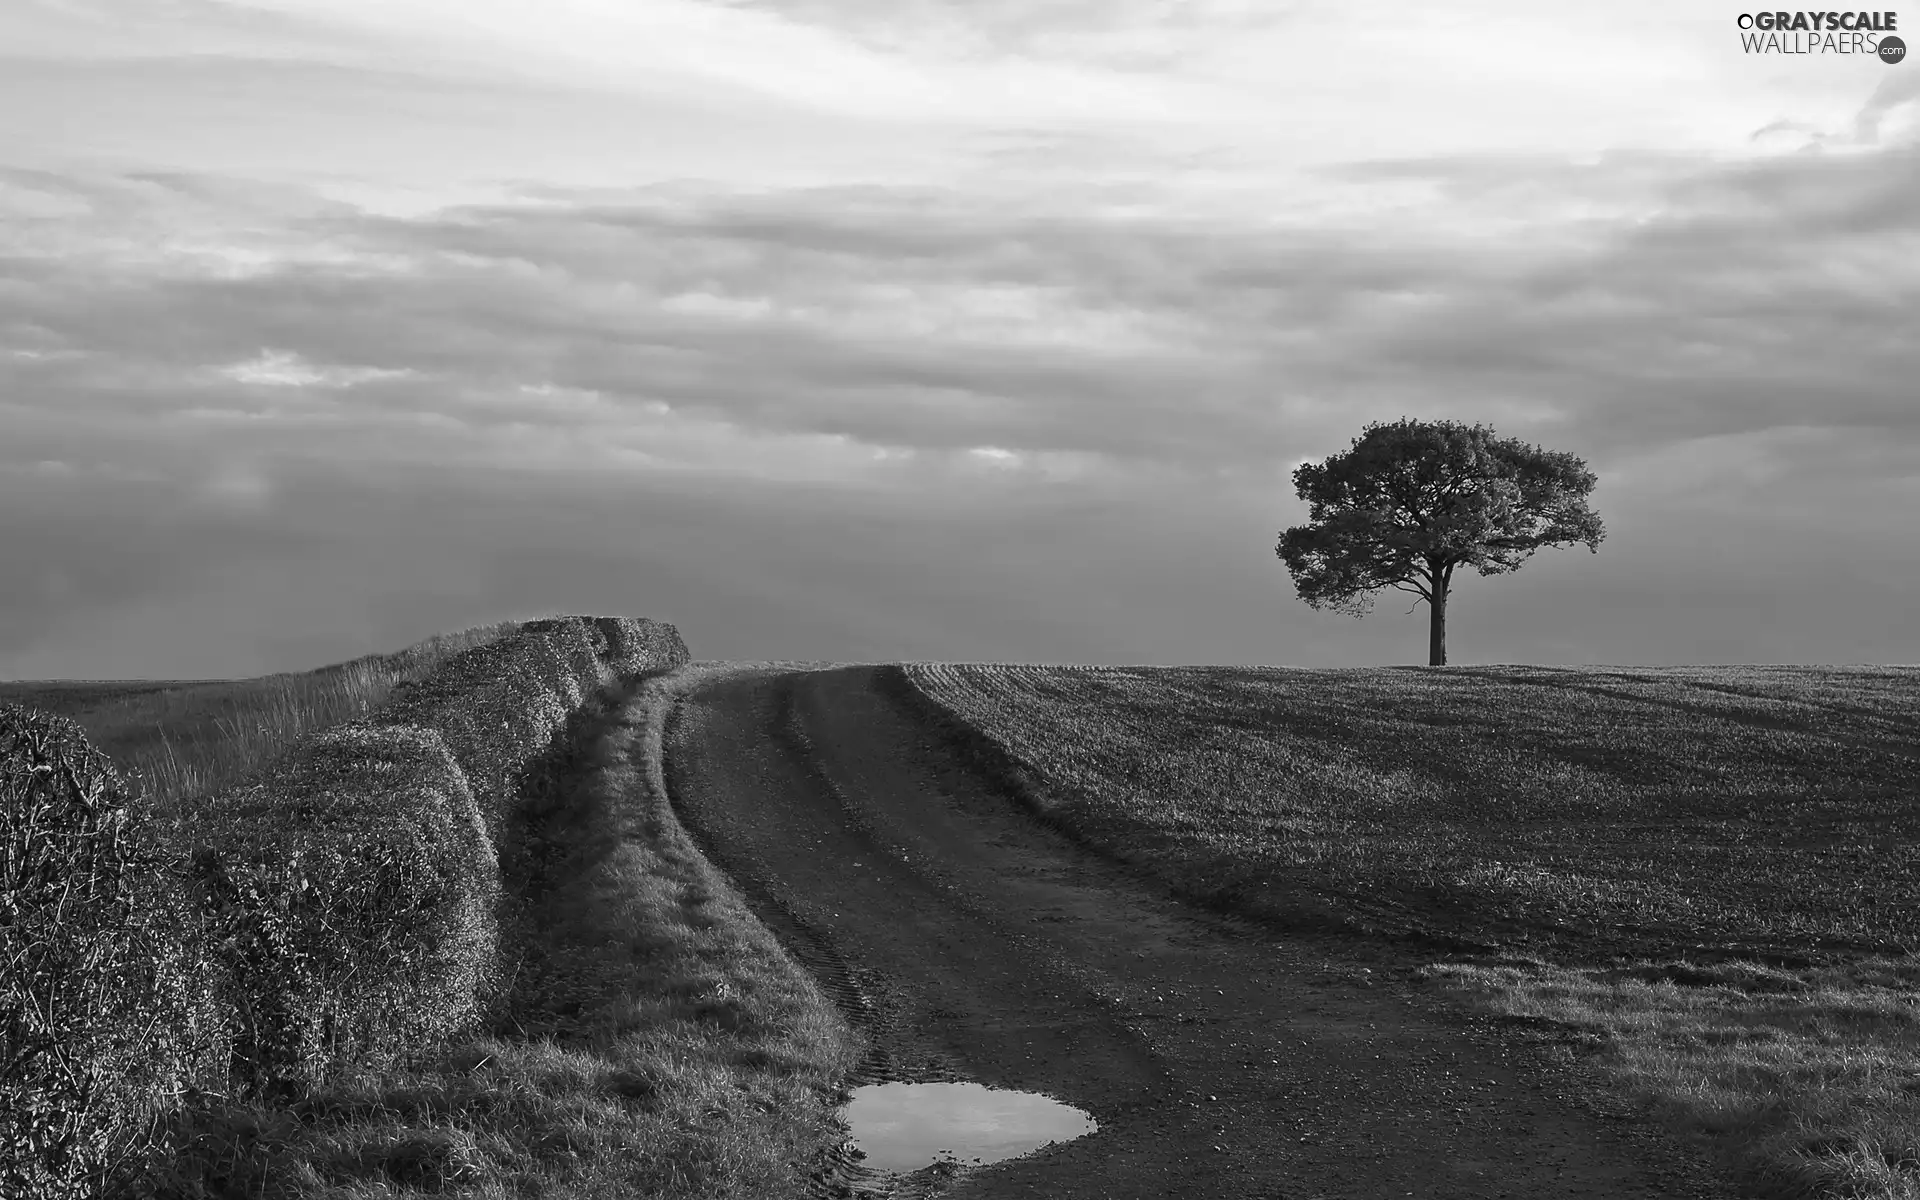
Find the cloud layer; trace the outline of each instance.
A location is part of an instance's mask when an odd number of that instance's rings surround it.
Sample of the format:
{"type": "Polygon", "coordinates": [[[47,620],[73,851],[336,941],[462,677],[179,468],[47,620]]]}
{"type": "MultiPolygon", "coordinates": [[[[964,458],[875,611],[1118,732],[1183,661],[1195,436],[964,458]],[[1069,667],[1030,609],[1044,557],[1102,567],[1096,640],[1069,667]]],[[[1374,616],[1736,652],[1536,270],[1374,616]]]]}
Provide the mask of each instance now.
{"type": "MultiPolygon", "coordinates": [[[[473,620],[589,606],[675,619],[702,656],[1350,663],[1417,659],[1420,631],[1385,605],[1365,624],[1304,609],[1271,552],[1278,529],[1305,518],[1286,481],[1293,464],[1341,451],[1366,422],[1405,415],[1477,421],[1588,460],[1611,535],[1598,554],[1545,554],[1512,579],[1466,584],[1452,622],[1458,661],[1912,661],[1903,594],[1916,586],[1920,351],[1920,88],[1911,72],[1779,83],[1729,146],[1626,128],[1606,151],[1542,149],[1517,126],[1504,146],[1273,159],[1194,97],[1244,83],[1222,64],[1234,39],[1330,27],[1323,9],[940,5],[926,2],[859,38],[839,5],[666,6],[684,50],[729,29],[935,87],[965,71],[1089,71],[1166,116],[1085,121],[1050,101],[1025,126],[873,112],[779,93],[785,74],[699,101],[713,127],[780,142],[781,120],[827,131],[824,179],[715,152],[700,177],[636,169],[476,169],[460,151],[412,173],[341,155],[329,169],[291,170],[243,129],[212,153],[53,155],[32,133],[0,126],[0,549],[27,565],[0,588],[0,676],[223,675],[311,665],[473,620]],[[1129,41],[1179,28],[1177,56],[1130,57],[1129,41]]],[[[390,100],[417,142],[465,128],[451,98],[472,99],[476,121],[528,100],[518,146],[587,112],[660,114],[644,96],[480,72],[519,11],[507,5],[428,61],[398,59],[392,38],[438,11],[425,4],[309,9],[286,0],[222,25],[223,6],[179,6],[230,51],[189,70],[182,55],[82,60],[66,46],[73,17],[38,8],[36,79],[224,79],[390,100]],[[273,52],[295,65],[248,76],[273,52]]],[[[1533,21],[1518,10],[1483,13],[1487,30],[1533,21]]]]}

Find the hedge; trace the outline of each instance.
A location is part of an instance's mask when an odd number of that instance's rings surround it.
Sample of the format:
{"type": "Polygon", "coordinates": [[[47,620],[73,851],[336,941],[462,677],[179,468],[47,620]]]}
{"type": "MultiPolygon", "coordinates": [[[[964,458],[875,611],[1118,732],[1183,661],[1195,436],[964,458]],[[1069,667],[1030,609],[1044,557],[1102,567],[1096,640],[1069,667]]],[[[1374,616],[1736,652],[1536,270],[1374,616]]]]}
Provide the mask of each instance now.
{"type": "Polygon", "coordinates": [[[16,705],[0,705],[0,1197],[96,1198],[151,1151],[167,1097],[185,1085],[202,1046],[220,1037],[220,1015],[203,979],[192,972],[191,909],[152,833],[151,813],[72,720],[16,705]]]}
{"type": "Polygon", "coordinates": [[[499,640],[462,652],[416,684],[402,684],[375,713],[300,741],[253,780],[203,803],[186,852],[221,992],[236,1017],[227,1068],[235,1091],[244,1096],[299,1092],[343,1066],[379,1066],[474,1024],[500,987],[501,853],[513,854],[512,821],[529,769],[544,756],[572,713],[604,686],[685,664],[689,652],[673,626],[640,618],[563,617],[529,622],[499,640]]]}

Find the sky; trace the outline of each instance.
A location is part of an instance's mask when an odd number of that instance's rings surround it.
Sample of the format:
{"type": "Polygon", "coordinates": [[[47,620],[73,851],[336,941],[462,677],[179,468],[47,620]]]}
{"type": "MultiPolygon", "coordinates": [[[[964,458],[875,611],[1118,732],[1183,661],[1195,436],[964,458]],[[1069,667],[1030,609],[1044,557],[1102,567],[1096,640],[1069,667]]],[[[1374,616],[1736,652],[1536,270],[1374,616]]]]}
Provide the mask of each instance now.
{"type": "Polygon", "coordinates": [[[569,612],[649,616],[678,625],[697,658],[1375,666],[1426,661],[1426,608],[1391,590],[1364,620],[1303,604],[1273,547],[1305,514],[1291,471],[1345,451],[1372,421],[1458,419],[1583,459],[1606,540],[1542,551],[1511,576],[1457,575],[1447,623],[1453,664],[1915,663],[1920,652],[1920,65],[1863,53],[1749,54],[1732,4],[1201,0],[6,0],[0,28],[0,678],[228,678],[315,667],[483,622],[569,612]]]}

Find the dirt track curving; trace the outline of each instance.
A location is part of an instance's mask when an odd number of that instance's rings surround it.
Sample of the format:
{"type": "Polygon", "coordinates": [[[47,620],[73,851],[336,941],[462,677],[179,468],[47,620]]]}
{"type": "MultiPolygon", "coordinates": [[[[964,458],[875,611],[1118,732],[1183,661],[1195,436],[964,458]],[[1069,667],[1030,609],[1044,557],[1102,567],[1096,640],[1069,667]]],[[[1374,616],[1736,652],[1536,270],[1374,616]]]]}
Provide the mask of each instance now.
{"type": "MultiPolygon", "coordinates": [[[[758,914],[870,1035],[873,1051],[860,1082],[959,1080],[1043,1092],[1094,1114],[1099,1133],[959,1176],[945,1193],[952,1197],[1124,1198],[1170,1196],[1256,1200],[1359,1198],[1738,1197],[1702,1157],[1604,1096],[1561,1038],[1469,1015],[1409,978],[1415,960],[1393,950],[1290,937],[1187,907],[1041,826],[969,770],[940,737],[877,688],[874,667],[797,672],[773,670],[719,677],[682,700],[666,738],[667,779],[676,809],[703,849],[734,878],[758,914]]],[[[879,1180],[854,1169],[845,1180],[886,1193],[879,1180]]]]}

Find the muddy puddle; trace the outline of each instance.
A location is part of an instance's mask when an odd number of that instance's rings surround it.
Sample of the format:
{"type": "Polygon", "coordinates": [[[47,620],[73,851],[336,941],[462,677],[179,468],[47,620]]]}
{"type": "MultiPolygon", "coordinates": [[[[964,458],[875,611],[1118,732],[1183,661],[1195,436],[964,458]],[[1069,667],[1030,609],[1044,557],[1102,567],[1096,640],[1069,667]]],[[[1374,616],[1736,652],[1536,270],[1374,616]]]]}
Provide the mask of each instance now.
{"type": "Polygon", "coordinates": [[[971,1167],[1018,1157],[1050,1144],[1070,1140],[1095,1132],[1097,1124],[1087,1113],[1040,1094],[990,1088],[974,1083],[886,1083],[855,1088],[840,1114],[851,1130],[851,1141],[864,1154],[860,1166],[878,1172],[909,1173],[943,1161],[971,1167]]]}

